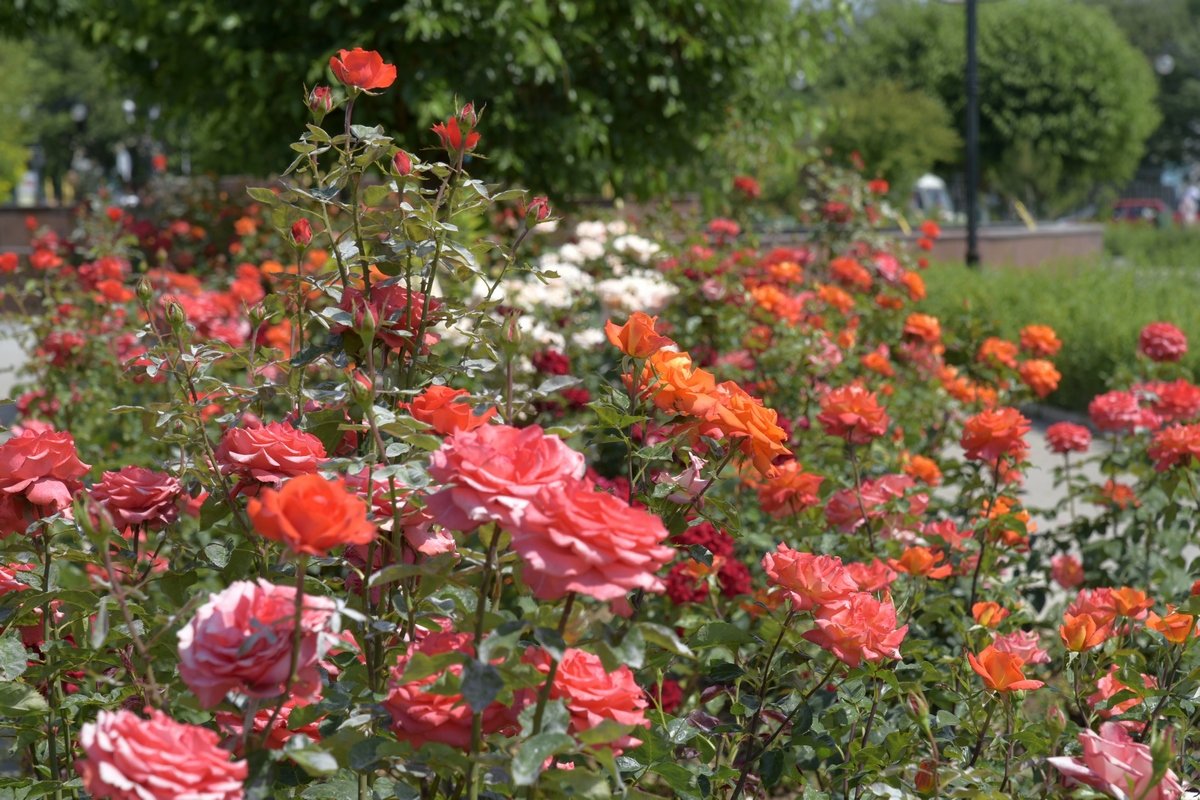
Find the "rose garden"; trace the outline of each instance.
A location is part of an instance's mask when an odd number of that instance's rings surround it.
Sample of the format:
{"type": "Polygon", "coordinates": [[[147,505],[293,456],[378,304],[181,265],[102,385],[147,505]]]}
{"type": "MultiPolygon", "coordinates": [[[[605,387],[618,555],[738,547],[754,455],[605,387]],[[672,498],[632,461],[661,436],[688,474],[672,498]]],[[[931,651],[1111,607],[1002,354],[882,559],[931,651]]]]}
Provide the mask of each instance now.
{"type": "Polygon", "coordinates": [[[806,172],[802,212],[813,234],[802,246],[759,246],[749,223],[760,189],[756,175],[720,187],[728,214],[700,217],[618,209],[567,216],[543,197],[471,177],[488,155],[490,110],[464,100],[418,142],[398,139],[371,114],[398,86],[387,53],[342,49],[306,100],[309,121],[279,157],[280,178],[223,199],[183,195],[132,212],[94,195],[65,237],[30,219],[29,253],[0,255],[6,297],[29,342],[11,433],[0,446],[0,734],[13,755],[0,797],[228,800],[240,798],[952,798],[1059,797],[1176,800],[1200,771],[1200,583],[1193,562],[1200,431],[1200,392],[1185,364],[1184,320],[1159,319],[1126,342],[1129,370],[1089,401],[1087,420],[1049,426],[1058,508],[1024,508],[1033,405],[1058,389],[1072,343],[1036,320],[1011,336],[965,328],[925,306],[938,274],[926,260],[941,227],[919,219],[913,245],[890,232],[883,181],[828,163],[806,172]]]}

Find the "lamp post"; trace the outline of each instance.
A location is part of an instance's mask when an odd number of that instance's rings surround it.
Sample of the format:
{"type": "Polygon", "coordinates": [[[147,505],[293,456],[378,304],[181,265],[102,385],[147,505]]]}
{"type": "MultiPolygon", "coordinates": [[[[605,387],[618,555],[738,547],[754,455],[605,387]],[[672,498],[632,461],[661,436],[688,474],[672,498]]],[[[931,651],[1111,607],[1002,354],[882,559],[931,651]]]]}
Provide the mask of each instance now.
{"type": "Polygon", "coordinates": [[[966,176],[967,243],[965,261],[968,267],[978,267],[980,263],[978,244],[979,211],[978,198],[980,175],[979,150],[979,113],[977,35],[978,30],[977,0],[966,0],[966,176]]]}

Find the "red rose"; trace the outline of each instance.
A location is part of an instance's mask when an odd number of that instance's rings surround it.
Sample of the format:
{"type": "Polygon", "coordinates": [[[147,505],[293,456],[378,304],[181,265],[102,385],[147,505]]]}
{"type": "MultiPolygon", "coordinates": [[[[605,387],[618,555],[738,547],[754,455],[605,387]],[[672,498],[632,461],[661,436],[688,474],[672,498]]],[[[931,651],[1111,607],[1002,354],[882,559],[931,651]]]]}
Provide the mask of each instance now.
{"type": "Polygon", "coordinates": [[[330,58],[329,65],[339,81],[348,86],[365,90],[384,89],[392,85],[396,79],[397,74],[395,65],[384,63],[382,56],[378,52],[355,48],[351,50],[339,50],[338,55],[330,58]]]}
{"type": "Polygon", "coordinates": [[[151,710],[149,719],[143,719],[126,709],[115,712],[100,711],[95,722],[83,724],[79,733],[79,744],[85,756],[74,763],[90,797],[114,800],[176,800],[180,798],[203,798],[207,800],[241,800],[244,796],[243,783],[249,771],[245,761],[231,761],[229,752],[219,747],[219,735],[205,728],[177,722],[158,710],[151,710]]]}
{"type": "Polygon", "coordinates": [[[294,242],[299,245],[306,246],[311,242],[313,234],[311,223],[306,219],[301,218],[291,225],[291,234],[294,242]]]}
{"type": "Polygon", "coordinates": [[[636,589],[660,593],[664,586],[655,573],[674,556],[675,550],[662,544],[669,534],[660,519],[647,511],[629,505],[608,492],[598,491],[590,480],[544,485],[515,525],[508,526],[512,534],[512,547],[522,558],[524,564],[523,577],[537,599],[555,600],[570,592],[578,592],[604,601],[617,599],[636,589]]]}
{"type": "MultiPolygon", "coordinates": [[[[370,301],[359,289],[351,288],[343,294],[339,307],[353,318],[353,328],[356,332],[364,330],[367,310],[371,314],[374,324],[374,338],[392,350],[407,352],[414,350],[414,341],[427,311],[431,314],[441,306],[440,301],[429,297],[426,310],[426,296],[419,292],[409,292],[400,283],[372,285],[370,301]]],[[[331,333],[343,333],[352,329],[345,324],[336,324],[330,327],[331,333]]],[[[430,334],[426,333],[427,341],[430,334]]]]}
{"type": "Polygon", "coordinates": [[[316,472],[318,465],[326,459],[324,447],[316,436],[297,430],[288,423],[281,422],[259,427],[230,428],[225,433],[215,453],[217,463],[222,473],[236,475],[242,480],[239,489],[256,482],[277,487],[287,478],[316,472]]]}
{"type": "Polygon", "coordinates": [[[1177,327],[1170,323],[1164,322],[1154,322],[1145,326],[1140,333],[1138,347],[1139,351],[1150,359],[1157,362],[1177,362],[1186,354],[1188,347],[1186,335],[1177,327]]]}
{"type": "MultiPolygon", "coordinates": [[[[27,430],[0,445],[0,494],[9,499],[8,508],[24,517],[25,510],[32,511],[37,518],[65,510],[71,505],[74,494],[82,489],[81,479],[90,467],[79,460],[72,435],[64,432],[27,430]]],[[[27,525],[21,525],[15,529],[9,527],[4,533],[20,532],[27,525]]]]}
{"type": "MultiPolygon", "coordinates": [[[[276,586],[264,580],[235,582],[222,592],[210,595],[209,600],[178,633],[179,675],[206,709],[219,705],[230,690],[256,698],[276,698],[282,693],[289,677],[293,644],[296,589],[292,587],[276,586]]],[[[337,639],[332,627],[335,605],[329,598],[307,595],[303,599],[301,645],[296,666],[297,679],[291,686],[292,697],[311,697],[322,685],[317,664],[337,639]]]]}
{"type": "Polygon", "coordinates": [[[179,513],[178,501],[182,493],[182,487],[179,481],[171,475],[136,466],[126,466],[115,472],[105,472],[100,482],[94,486],[91,493],[93,498],[106,509],[119,529],[137,526],[165,526],[175,521],[179,513]]]}
{"type": "Polygon", "coordinates": [[[247,510],[255,529],[266,538],[286,543],[294,552],[320,556],[341,545],[367,544],[376,536],[376,527],[366,518],[367,506],[358,495],[348,490],[342,480],[327,480],[319,474],[312,473],[291,478],[277,491],[267,488],[249,500],[247,510]]]}
{"type": "Polygon", "coordinates": [[[441,449],[433,454],[429,474],[446,487],[428,497],[427,506],[437,522],[452,530],[469,531],[488,521],[496,521],[509,527],[520,518],[530,502],[543,486],[578,479],[584,474],[586,467],[583,455],[571,449],[557,437],[546,435],[538,425],[520,429],[504,425],[487,425],[471,431],[463,431],[448,437],[441,449]]]}
{"type": "Polygon", "coordinates": [[[1068,422],[1060,422],[1050,425],[1046,430],[1046,438],[1050,449],[1055,453],[1064,454],[1072,452],[1086,452],[1090,445],[1092,437],[1090,431],[1084,426],[1068,422]]]}

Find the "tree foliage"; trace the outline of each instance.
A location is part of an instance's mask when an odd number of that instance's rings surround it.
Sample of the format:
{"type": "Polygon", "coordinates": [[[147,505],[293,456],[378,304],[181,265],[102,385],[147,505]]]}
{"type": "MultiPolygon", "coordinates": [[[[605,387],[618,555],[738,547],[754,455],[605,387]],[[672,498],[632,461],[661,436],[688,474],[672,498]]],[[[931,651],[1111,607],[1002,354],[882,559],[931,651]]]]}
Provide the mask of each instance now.
{"type": "Polygon", "coordinates": [[[734,0],[638,0],[616,4],[598,0],[410,0],[395,2],[232,0],[120,3],[103,0],[22,0],[18,18],[0,21],[14,28],[28,19],[55,19],[113,55],[126,74],[141,77],[142,92],[162,105],[201,167],[264,173],[277,163],[272,156],[302,121],[301,79],[311,85],[328,80],[327,60],[337,49],[358,46],[378,50],[399,67],[399,90],[369,102],[385,124],[411,139],[451,110],[456,97],[487,107],[490,161],[481,171],[489,179],[520,177],[528,185],[563,196],[580,196],[604,191],[650,193],[729,164],[727,131],[738,128],[748,142],[764,131],[784,138],[792,133],[798,96],[792,80],[800,70],[811,75],[827,46],[821,34],[837,16],[841,3],[801,3],[773,0],[745,4],[734,0]],[[230,101],[238,102],[238,114],[229,113],[230,101]]]}
{"type": "MultiPolygon", "coordinates": [[[[1078,202],[1102,185],[1119,183],[1131,177],[1144,151],[1144,143],[1158,123],[1154,81],[1149,65],[1104,11],[1064,0],[999,0],[981,5],[978,49],[981,113],[981,154],[988,186],[1047,212],[1058,212],[1078,202]]],[[[852,46],[837,63],[836,83],[854,86],[870,85],[887,78],[938,97],[958,120],[965,108],[963,7],[898,1],[883,4],[861,27],[852,46]]]]}
{"type": "Polygon", "coordinates": [[[866,166],[867,173],[885,178],[897,193],[909,190],[920,175],[932,169],[935,164],[954,161],[961,142],[949,113],[939,100],[922,91],[906,89],[894,81],[881,81],[873,84],[845,88],[831,93],[827,101],[827,125],[821,140],[840,159],[845,160],[857,152],[866,166]]]}

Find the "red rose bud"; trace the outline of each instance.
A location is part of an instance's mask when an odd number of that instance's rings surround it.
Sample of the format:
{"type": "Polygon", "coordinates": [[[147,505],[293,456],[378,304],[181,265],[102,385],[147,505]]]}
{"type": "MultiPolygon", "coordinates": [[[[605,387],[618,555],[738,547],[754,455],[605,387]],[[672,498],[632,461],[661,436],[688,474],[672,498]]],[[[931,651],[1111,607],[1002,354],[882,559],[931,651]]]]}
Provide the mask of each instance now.
{"type": "Polygon", "coordinates": [[[314,115],[321,117],[333,110],[334,102],[331,89],[327,86],[316,86],[310,92],[307,101],[308,108],[312,111],[314,115]]]}
{"type": "Polygon", "coordinates": [[[393,157],[393,166],[399,177],[406,177],[411,174],[413,167],[412,157],[406,152],[400,149],[393,157]]]}
{"type": "Polygon", "coordinates": [[[480,138],[479,134],[469,129],[464,133],[460,126],[458,117],[451,117],[446,122],[435,124],[432,129],[439,137],[442,146],[449,154],[456,155],[474,150],[480,138]]]}
{"type": "Polygon", "coordinates": [[[306,219],[300,219],[291,225],[291,235],[296,244],[302,246],[306,246],[311,242],[313,233],[310,222],[306,219]]]}
{"type": "Polygon", "coordinates": [[[535,196],[524,211],[527,218],[532,217],[537,222],[545,221],[549,217],[551,210],[546,196],[535,196]]]}
{"type": "Polygon", "coordinates": [[[473,103],[468,102],[464,105],[459,114],[459,118],[468,129],[472,129],[476,126],[478,119],[477,115],[473,107],[473,103]]]}

